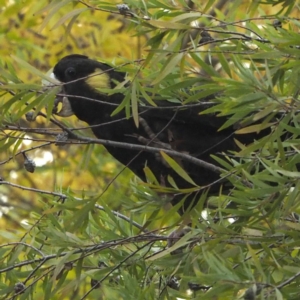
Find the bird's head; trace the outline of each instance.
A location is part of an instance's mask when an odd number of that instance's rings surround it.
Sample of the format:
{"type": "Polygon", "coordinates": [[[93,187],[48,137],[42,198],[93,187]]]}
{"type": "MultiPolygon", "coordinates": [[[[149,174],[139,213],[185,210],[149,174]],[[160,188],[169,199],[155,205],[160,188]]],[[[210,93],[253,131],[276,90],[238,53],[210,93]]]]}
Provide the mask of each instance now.
{"type": "Polygon", "coordinates": [[[121,72],[117,72],[109,65],[90,59],[86,56],[77,54],[69,55],[61,59],[55,66],[51,75],[51,77],[57,80],[62,86],[61,93],[59,93],[55,102],[55,108],[57,109],[58,104],[62,102],[62,107],[60,111],[55,113],[60,116],[66,117],[74,114],[76,109],[79,110],[84,106],[88,105],[91,109],[97,100],[99,101],[99,97],[103,96],[102,91],[113,88],[116,81],[123,82],[125,77],[125,74],[121,72]]]}

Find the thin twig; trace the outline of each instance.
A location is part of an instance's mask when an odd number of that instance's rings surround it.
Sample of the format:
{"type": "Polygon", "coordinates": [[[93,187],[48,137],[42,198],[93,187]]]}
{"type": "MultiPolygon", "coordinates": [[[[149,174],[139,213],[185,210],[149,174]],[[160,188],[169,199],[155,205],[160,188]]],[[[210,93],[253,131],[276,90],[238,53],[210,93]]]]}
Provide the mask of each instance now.
{"type": "MultiPolygon", "coordinates": [[[[31,188],[16,184],[6,181],[0,181],[0,185],[7,185],[16,188],[28,191],[35,192],[42,194],[51,195],[57,197],[58,197],[63,200],[68,198],[69,196],[66,195],[61,193],[54,192],[43,190],[32,188],[31,188]]],[[[144,228],[143,226],[134,221],[128,217],[116,211],[111,210],[113,211],[110,212],[119,218],[124,220],[146,233],[149,233],[149,231],[145,229],[144,228]]],[[[96,204],[95,203],[95,208],[97,208],[97,209],[105,212],[106,210],[103,206],[96,204]]],[[[72,199],[74,199],[78,201],[82,201],[82,198],[72,197],[72,199]]]]}

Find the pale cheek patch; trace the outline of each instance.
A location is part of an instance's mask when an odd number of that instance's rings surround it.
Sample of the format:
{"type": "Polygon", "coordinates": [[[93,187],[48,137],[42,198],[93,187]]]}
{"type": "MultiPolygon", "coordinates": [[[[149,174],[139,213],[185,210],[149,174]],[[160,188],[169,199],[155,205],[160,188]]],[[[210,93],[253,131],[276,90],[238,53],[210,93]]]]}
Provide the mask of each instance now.
{"type": "Polygon", "coordinates": [[[45,78],[42,79],[42,86],[45,87],[50,87],[52,86],[60,83],[56,78],[53,72],[53,69],[51,69],[44,75],[48,76],[49,80],[48,80],[45,78]]]}
{"type": "Polygon", "coordinates": [[[52,72],[49,77],[55,80],[57,80],[55,74],[52,72]]]}
{"type": "Polygon", "coordinates": [[[109,75],[100,69],[96,69],[95,72],[90,75],[86,80],[87,83],[92,87],[96,89],[99,89],[99,92],[101,92],[101,89],[110,89],[111,87],[110,83],[110,79],[109,75]]]}
{"type": "MultiPolygon", "coordinates": [[[[53,113],[59,116],[64,117],[72,116],[74,113],[71,107],[71,106],[70,102],[68,98],[64,96],[57,96],[54,103],[53,113]]],[[[55,81],[60,84],[61,82],[58,80],[57,79],[54,73],[53,72],[48,76],[55,81]]],[[[64,90],[62,87],[59,93],[60,94],[64,94],[64,90]]]]}

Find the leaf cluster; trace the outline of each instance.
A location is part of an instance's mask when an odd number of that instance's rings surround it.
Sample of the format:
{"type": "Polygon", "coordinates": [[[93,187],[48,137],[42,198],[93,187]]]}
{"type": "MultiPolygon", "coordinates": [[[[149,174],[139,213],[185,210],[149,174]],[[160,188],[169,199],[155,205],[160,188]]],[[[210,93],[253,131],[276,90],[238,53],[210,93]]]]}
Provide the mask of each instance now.
{"type": "Polygon", "coordinates": [[[299,184],[299,88],[300,84],[299,6],[295,1],[182,1],[126,1],[129,8],[125,15],[112,2],[96,1],[28,1],[24,4],[17,1],[1,8],[2,42],[8,46],[1,49],[0,80],[0,163],[1,167],[0,196],[1,227],[0,236],[0,298],[6,299],[163,299],[298,299],[299,295],[299,184]],[[221,154],[214,159],[219,174],[233,185],[231,192],[212,196],[202,187],[197,186],[176,160],[176,154],[158,149],[168,165],[193,186],[190,190],[179,190],[172,178],[168,178],[172,188],[161,187],[149,168],[144,167],[148,182],[142,182],[112,159],[92,136],[89,128],[73,118],[63,120],[51,114],[59,87],[44,74],[60,57],[79,51],[93,58],[102,58],[116,69],[128,73],[127,84],[118,83],[115,89],[104,91],[109,94],[122,92],[125,100],[113,111],[116,115],[122,110],[139,125],[140,108],[161,109],[157,104],[198,105],[199,100],[209,104],[203,114],[214,113],[228,118],[219,131],[235,124],[237,136],[269,128],[271,133],[247,146],[235,139],[240,151],[221,154]],[[183,200],[193,191],[199,191],[198,205],[182,216],[176,214],[181,203],[171,208],[169,203],[172,193],[181,193],[183,200]],[[23,168],[26,156],[32,157],[37,165],[32,175],[23,168]],[[43,79],[51,82],[46,88],[40,83],[43,79]]]}

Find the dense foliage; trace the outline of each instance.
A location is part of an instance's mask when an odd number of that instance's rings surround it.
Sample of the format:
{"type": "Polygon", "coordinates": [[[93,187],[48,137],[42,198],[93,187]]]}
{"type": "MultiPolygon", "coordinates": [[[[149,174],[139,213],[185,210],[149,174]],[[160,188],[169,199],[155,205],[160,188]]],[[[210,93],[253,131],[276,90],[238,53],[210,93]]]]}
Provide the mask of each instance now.
{"type": "MultiPolygon", "coordinates": [[[[270,299],[299,299],[300,270],[299,247],[299,186],[299,155],[300,13],[298,1],[224,1],[220,0],[200,1],[169,0],[128,1],[124,4],[100,1],[0,0],[0,95],[0,177],[0,299],[270,299]],[[144,183],[108,155],[86,125],[75,118],[60,118],[51,114],[58,87],[45,86],[48,72],[64,55],[79,53],[103,61],[128,74],[128,87],[118,86],[113,92],[124,92],[124,100],[115,112],[123,109],[138,122],[139,102],[142,97],[148,106],[155,105],[153,100],[188,105],[209,97],[216,105],[206,111],[229,117],[221,130],[233,124],[244,124],[236,130],[240,135],[270,128],[270,134],[246,147],[237,141],[241,151],[223,154],[222,159],[216,157],[216,166],[221,166],[220,175],[230,181],[234,187],[229,194],[221,192],[216,196],[203,193],[197,206],[190,212],[182,216],[168,203],[170,190],[156,184],[150,169],[144,168],[150,182],[144,183]],[[69,140],[66,134],[71,128],[78,136],[69,140]]],[[[185,173],[170,156],[162,154],[175,170],[188,180],[185,173]]],[[[195,186],[193,190],[203,191],[203,187],[195,186]]],[[[185,194],[191,191],[175,191],[185,194]]]]}

